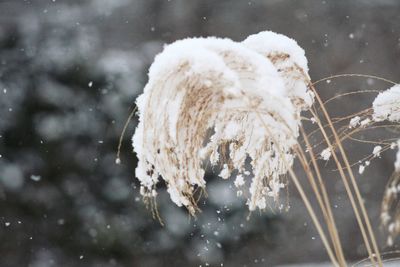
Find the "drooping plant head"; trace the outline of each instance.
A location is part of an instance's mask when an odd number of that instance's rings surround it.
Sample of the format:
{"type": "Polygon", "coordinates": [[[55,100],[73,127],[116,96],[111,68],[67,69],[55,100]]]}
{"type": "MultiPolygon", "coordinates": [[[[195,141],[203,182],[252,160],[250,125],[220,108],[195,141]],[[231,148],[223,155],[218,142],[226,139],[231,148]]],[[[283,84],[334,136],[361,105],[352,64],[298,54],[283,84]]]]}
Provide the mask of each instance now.
{"type": "Polygon", "coordinates": [[[375,99],[373,103],[373,119],[378,122],[382,121],[387,120],[391,122],[400,122],[400,85],[398,84],[380,93],[375,99]]]}
{"type": "Polygon", "coordinates": [[[164,180],[172,201],[179,206],[185,206],[192,215],[197,209],[194,193],[198,187],[205,188],[205,161],[209,160],[212,165],[223,166],[219,176],[226,179],[235,174],[239,194],[243,193],[241,188],[247,181],[249,185],[248,204],[250,210],[266,208],[267,197],[278,198],[280,189],[285,185],[284,176],[292,164],[294,156],[292,151],[299,133],[300,111],[312,105],[313,97],[307,90],[308,76],[307,61],[302,50],[295,41],[285,36],[271,32],[264,32],[251,36],[241,43],[234,42],[228,39],[210,38],[197,38],[181,40],[165,47],[164,51],[157,56],[149,71],[149,80],[142,95],[137,99],[139,115],[139,123],[133,138],[133,146],[139,160],[136,175],[141,183],[141,194],[147,199],[155,197],[157,182],[164,180]],[[249,157],[251,169],[246,171],[245,162],[249,157]]]}
{"type": "MultiPolygon", "coordinates": [[[[400,234],[400,211],[398,211],[400,187],[400,137],[398,141],[391,144],[392,149],[397,149],[396,160],[394,166],[395,170],[388,183],[383,198],[381,212],[381,222],[388,234],[387,245],[392,246],[395,238],[400,234]]],[[[400,85],[396,84],[390,88],[380,93],[375,99],[373,103],[373,120],[377,122],[388,121],[392,123],[400,123],[400,85]]]]}
{"type": "Polygon", "coordinates": [[[286,93],[298,111],[310,109],[314,101],[313,93],[308,88],[308,84],[310,80],[308,73],[308,63],[303,49],[298,45],[296,41],[284,35],[275,33],[270,31],[266,31],[251,35],[242,42],[245,46],[267,57],[273,64],[280,74],[285,84],[286,93]]]}

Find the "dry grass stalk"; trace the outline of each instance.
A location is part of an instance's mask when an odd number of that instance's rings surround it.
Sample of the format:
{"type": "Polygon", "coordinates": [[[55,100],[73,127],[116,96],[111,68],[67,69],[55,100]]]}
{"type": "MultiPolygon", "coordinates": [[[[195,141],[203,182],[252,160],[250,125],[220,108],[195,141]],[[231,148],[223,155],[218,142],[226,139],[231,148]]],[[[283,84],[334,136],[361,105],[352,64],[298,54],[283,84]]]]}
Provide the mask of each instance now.
{"type": "MultiPolygon", "coordinates": [[[[323,107],[323,102],[317,93],[314,87],[312,86],[313,89],[316,94],[316,98],[318,102],[321,106],[324,115],[327,120],[337,145],[340,151],[341,156],[345,166],[347,169],[350,179],[346,175],[343,170],[342,164],[335,152],[333,145],[321,123],[317,120],[319,126],[330,151],[338,168],[340,174],[353,209],[360,229],[364,240],[365,245],[370,256],[371,261],[375,266],[375,256],[377,259],[379,266],[382,266],[374,234],[370,225],[369,219],[366,212],[363,201],[350,166],[348,159],[336,130],[324,105],[323,107]],[[374,253],[373,253],[371,248],[370,241],[372,242],[374,253]],[[348,179],[351,181],[352,189],[350,186],[348,179]],[[365,223],[368,230],[368,235],[364,224],[365,223]],[[354,190],[356,198],[355,200],[354,194],[352,190],[354,190]],[[361,209],[362,216],[359,214],[361,209]]],[[[317,117],[317,115],[314,111],[312,116],[317,117]]]]}
{"type": "MultiPolygon", "coordinates": [[[[343,253],[343,251],[340,240],[335,221],[333,215],[329,198],[321,174],[313,148],[302,126],[301,128],[302,136],[306,144],[306,150],[308,151],[312,164],[314,170],[318,180],[319,189],[313,177],[313,172],[309,168],[310,165],[307,161],[307,157],[303,156],[304,160],[302,162],[303,168],[307,173],[313,188],[314,192],[316,193],[318,202],[320,206],[332,240],[339,263],[343,266],[346,262],[343,253]],[[321,191],[323,197],[321,198],[319,191],[321,191]]],[[[300,154],[304,154],[302,151],[300,154]]]]}

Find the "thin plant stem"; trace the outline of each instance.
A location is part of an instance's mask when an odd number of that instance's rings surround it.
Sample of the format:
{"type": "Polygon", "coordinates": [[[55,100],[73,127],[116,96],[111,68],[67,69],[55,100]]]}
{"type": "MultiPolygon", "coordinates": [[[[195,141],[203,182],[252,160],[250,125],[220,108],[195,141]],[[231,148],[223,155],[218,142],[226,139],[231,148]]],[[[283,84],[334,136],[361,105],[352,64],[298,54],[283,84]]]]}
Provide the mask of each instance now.
{"type": "Polygon", "coordinates": [[[120,157],[120,155],[122,144],[123,139],[125,135],[126,130],[129,124],[137,109],[137,107],[135,107],[131,112],[125,123],[119,139],[117,151],[116,163],[119,164],[121,162],[120,157]]]}
{"type": "Polygon", "coordinates": [[[340,97],[352,95],[366,93],[377,93],[382,92],[379,90],[360,90],[358,91],[354,91],[341,94],[337,95],[334,96],[324,101],[324,105],[325,105],[340,97]]]}
{"type": "MultiPolygon", "coordinates": [[[[365,245],[369,256],[373,255],[369,241],[360,215],[359,210],[355,201],[354,196],[350,188],[350,186],[347,180],[347,178],[343,170],[342,165],[339,160],[335,152],[333,145],[330,140],[328,136],[319,119],[317,119],[318,126],[319,126],[333,157],[343,182],[350,201],[356,217],[365,245]]],[[[315,118],[317,118],[317,114],[312,111],[311,111],[313,114],[315,118]]],[[[374,264],[376,262],[375,261],[371,256],[371,260],[374,264]]]]}
{"type": "Polygon", "coordinates": [[[356,77],[369,78],[383,81],[389,83],[393,85],[396,85],[397,83],[388,79],[381,77],[373,75],[351,73],[347,74],[341,74],[329,76],[318,80],[312,83],[311,86],[314,86],[319,83],[324,81],[333,79],[337,78],[348,77],[356,77]]]}
{"type": "Polygon", "coordinates": [[[313,84],[310,84],[310,87],[313,91],[317,100],[321,107],[324,115],[330,126],[332,132],[337,144],[343,160],[348,170],[347,170],[360,208],[364,221],[366,225],[367,229],[375,254],[375,255],[372,254],[369,242],[366,236],[364,226],[362,221],[359,215],[357,206],[355,205],[354,198],[347,181],[346,177],[341,169],[341,164],[338,159],[335,152],[333,150],[332,144],[326,135],[325,131],[322,127],[321,129],[325,137],[336,163],[338,164],[339,170],[345,184],[346,190],[352,203],[353,208],[356,214],[357,220],[359,221],[359,225],[363,235],[364,240],[368,250],[371,257],[371,261],[374,265],[374,257],[376,257],[379,266],[382,266],[379,250],[377,244],[366,210],[353,173],[350,166],[347,156],[335,128],[332,123],[331,119],[322,101],[313,84]]]}
{"type": "Polygon", "coordinates": [[[327,211],[333,227],[333,238],[335,239],[337,246],[336,251],[337,249],[338,258],[341,263],[341,264],[345,264],[345,259],[343,253],[343,251],[340,240],[336,225],[331,208],[329,198],[327,193],[326,188],[321,175],[318,164],[317,163],[316,158],[311,145],[302,125],[301,124],[300,129],[300,130],[306,144],[307,149],[311,159],[313,167],[317,176],[318,182],[320,186],[325,204],[327,211]]]}
{"type": "Polygon", "coordinates": [[[307,176],[310,183],[311,187],[317,198],[318,204],[321,209],[326,225],[328,229],[335,252],[339,262],[340,262],[340,266],[345,266],[345,261],[338,236],[334,222],[332,222],[333,218],[328,212],[327,210],[330,205],[329,203],[326,203],[326,198],[322,199],[321,193],[318,187],[313,174],[308,163],[305,155],[300,146],[298,146],[296,150],[296,155],[298,155],[301,164],[307,176]]]}

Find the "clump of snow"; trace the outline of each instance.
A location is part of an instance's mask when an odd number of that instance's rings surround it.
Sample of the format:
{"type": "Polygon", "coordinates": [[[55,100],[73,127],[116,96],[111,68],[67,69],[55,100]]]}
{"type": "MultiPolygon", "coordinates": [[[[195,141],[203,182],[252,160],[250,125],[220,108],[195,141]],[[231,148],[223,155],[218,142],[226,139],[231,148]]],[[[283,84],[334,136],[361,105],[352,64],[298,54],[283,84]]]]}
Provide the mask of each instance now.
{"type": "Polygon", "coordinates": [[[367,118],[365,119],[360,122],[360,126],[362,127],[366,127],[367,125],[371,123],[371,119],[369,118],[367,118]]]}
{"type": "Polygon", "coordinates": [[[360,165],[359,168],[359,174],[363,174],[365,170],[365,166],[364,165],[360,165]]]}
{"type": "Polygon", "coordinates": [[[229,178],[233,171],[237,172],[235,186],[241,186],[245,183],[242,175],[249,175],[244,167],[246,159],[250,159],[253,175],[249,189],[250,195],[247,202],[250,210],[265,209],[267,197],[278,198],[280,190],[284,187],[284,176],[293,163],[294,156],[292,150],[299,135],[300,111],[312,106],[313,96],[308,90],[309,80],[307,62],[303,51],[294,40],[282,35],[271,32],[263,32],[251,36],[241,43],[213,37],[185,39],[166,46],[163,52],[157,56],[149,71],[149,80],[137,102],[139,117],[139,124],[132,139],[134,148],[139,160],[135,174],[141,183],[141,194],[146,198],[155,197],[154,191],[160,179],[164,180],[172,201],[179,206],[185,206],[192,215],[197,209],[193,195],[197,187],[205,188],[204,169],[203,163],[208,159],[212,165],[223,166],[219,176],[225,179],[229,178]]]}
{"type": "Polygon", "coordinates": [[[375,146],[372,153],[374,157],[380,157],[380,152],[381,154],[382,147],[378,145],[379,146],[375,146]]]}
{"type": "Polygon", "coordinates": [[[237,175],[234,183],[236,187],[240,187],[244,185],[245,183],[244,179],[242,175],[237,175]]]}
{"type": "Polygon", "coordinates": [[[387,90],[380,93],[375,99],[373,103],[373,117],[374,121],[381,121],[388,120],[394,122],[400,122],[400,85],[397,84],[387,90]]]}
{"type": "Polygon", "coordinates": [[[366,167],[370,165],[370,161],[367,160],[368,161],[365,161],[363,165],[362,163],[359,167],[359,174],[363,174],[365,170],[366,167]]]}
{"type": "Polygon", "coordinates": [[[328,161],[330,159],[332,152],[331,154],[331,149],[329,148],[327,148],[323,150],[320,155],[323,160],[328,161]]]}
{"type": "Polygon", "coordinates": [[[314,117],[310,117],[312,118],[310,120],[312,124],[315,124],[317,121],[318,120],[314,117]]]}
{"type": "Polygon", "coordinates": [[[396,142],[392,142],[390,145],[390,149],[392,149],[392,150],[396,148],[397,147],[397,143],[396,142]]]}
{"type": "Polygon", "coordinates": [[[229,169],[227,164],[224,164],[223,168],[220,173],[219,176],[220,177],[224,179],[228,179],[230,176],[230,174],[229,169]]]}
{"type": "Polygon", "coordinates": [[[349,123],[349,128],[353,128],[357,127],[360,123],[361,118],[358,116],[356,116],[352,118],[349,123]]]}

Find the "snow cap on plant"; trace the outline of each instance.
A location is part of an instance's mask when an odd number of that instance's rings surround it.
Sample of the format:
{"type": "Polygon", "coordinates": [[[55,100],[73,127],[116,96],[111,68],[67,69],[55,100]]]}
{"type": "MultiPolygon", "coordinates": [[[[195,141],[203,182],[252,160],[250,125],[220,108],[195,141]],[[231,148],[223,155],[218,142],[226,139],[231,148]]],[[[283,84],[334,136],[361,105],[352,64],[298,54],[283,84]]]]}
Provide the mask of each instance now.
{"type": "Polygon", "coordinates": [[[387,120],[393,122],[400,122],[400,85],[397,84],[392,87],[380,93],[375,99],[373,103],[373,119],[376,121],[382,121],[387,120]]]}
{"type": "MultiPolygon", "coordinates": [[[[300,98],[299,88],[306,88],[308,80],[307,63],[304,57],[304,52],[300,47],[294,48],[293,40],[274,33],[269,33],[270,43],[275,42],[282,47],[281,51],[293,57],[293,62],[279,63],[287,66],[297,66],[291,70],[297,73],[292,75],[289,67],[282,74],[268,56],[244,43],[238,43],[228,39],[210,38],[197,38],[180,40],[165,47],[164,51],[157,56],[149,71],[149,80],[142,95],[138,97],[139,124],[133,137],[133,146],[139,160],[135,174],[141,183],[141,193],[145,198],[156,197],[156,186],[160,179],[164,181],[173,202],[179,206],[185,206],[192,215],[197,209],[194,195],[197,187],[205,188],[206,184],[204,177],[205,161],[209,160],[212,165],[223,166],[219,176],[225,179],[230,177],[233,172],[241,177],[249,173],[245,169],[245,162],[248,157],[252,168],[252,178],[249,191],[248,204],[250,210],[265,208],[268,196],[276,199],[285,183],[283,178],[293,161],[292,149],[299,134],[298,98],[300,98]],[[293,83],[286,80],[296,77],[303,72],[304,78],[293,83]]],[[[309,103],[309,99],[304,98],[303,103],[309,103]]]]}
{"type": "MultiPolygon", "coordinates": [[[[395,170],[385,190],[381,210],[381,221],[388,233],[387,243],[389,246],[393,245],[393,241],[400,233],[400,213],[398,209],[400,189],[400,140],[392,144],[394,149],[397,145],[398,150],[394,164],[395,170]]],[[[373,102],[373,112],[372,119],[377,122],[388,121],[396,123],[400,122],[400,85],[396,84],[390,88],[380,93],[373,102]]],[[[379,146],[378,157],[381,150],[379,146]]],[[[374,157],[375,155],[375,148],[374,150],[374,157]]]]}
{"type": "Polygon", "coordinates": [[[304,50],[298,45],[296,41],[284,35],[269,31],[265,31],[250,36],[242,42],[244,45],[268,58],[276,68],[284,81],[286,92],[298,110],[306,110],[312,106],[314,98],[313,93],[308,88],[308,83],[310,79],[308,75],[308,65],[304,50]]]}

